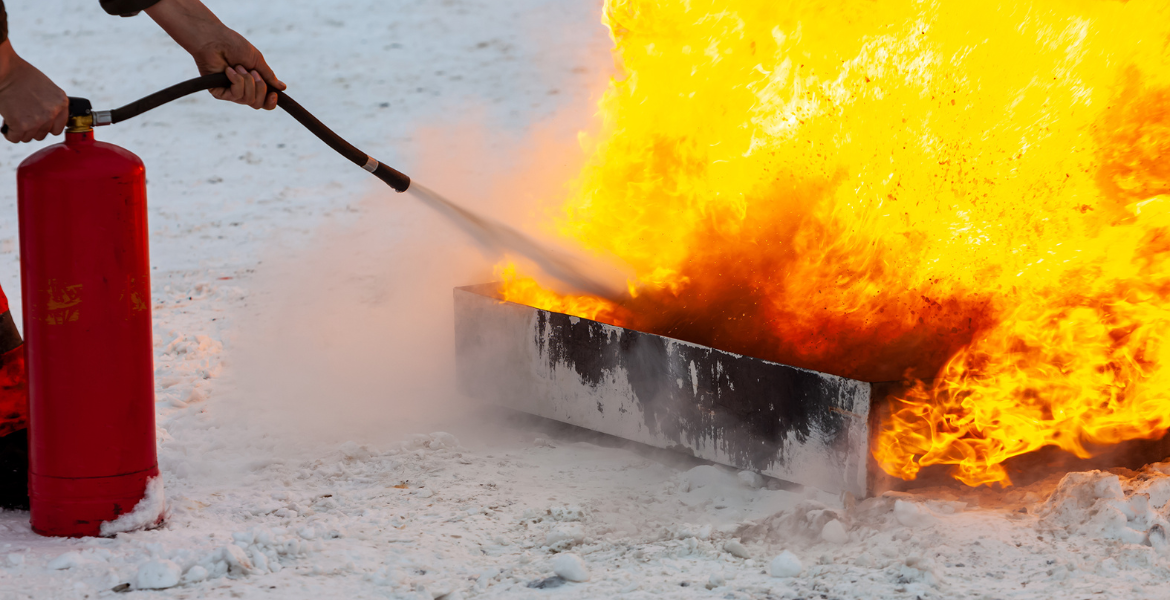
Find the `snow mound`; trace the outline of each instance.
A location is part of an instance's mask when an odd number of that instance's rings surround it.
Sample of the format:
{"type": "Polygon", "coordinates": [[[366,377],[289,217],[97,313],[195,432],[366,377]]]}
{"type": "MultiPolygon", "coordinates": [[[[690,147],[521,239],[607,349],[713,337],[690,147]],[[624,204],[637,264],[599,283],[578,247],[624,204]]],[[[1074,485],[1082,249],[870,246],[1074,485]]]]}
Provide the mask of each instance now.
{"type": "Polygon", "coordinates": [[[738,558],[745,559],[751,558],[751,554],[741,542],[734,539],[726,541],[723,546],[724,551],[738,558]]]}
{"type": "Polygon", "coordinates": [[[733,488],[738,487],[744,483],[736,473],[724,468],[708,465],[702,465],[693,468],[683,474],[684,487],[683,491],[705,487],[722,487],[733,488]]]}
{"type": "Polygon", "coordinates": [[[149,528],[158,525],[163,517],[166,506],[164,488],[161,476],[157,476],[147,480],[145,495],[134,507],[130,512],[122,514],[114,520],[102,523],[100,527],[100,535],[104,537],[110,537],[120,533],[149,528]]]}
{"type": "Polygon", "coordinates": [[[775,578],[794,577],[800,574],[803,569],[803,565],[797,556],[790,551],[786,550],[773,559],[770,566],[770,574],[775,578]]]}
{"type": "Polygon", "coordinates": [[[1113,539],[1132,544],[1144,544],[1150,541],[1150,530],[1164,531],[1170,526],[1165,517],[1153,508],[1150,493],[1125,492],[1120,478],[1114,474],[1098,471],[1068,473],[1038,511],[1040,529],[1069,535],[1074,534],[1100,539],[1113,539]]]}
{"type": "Polygon", "coordinates": [[[461,446],[457,438],[452,434],[445,432],[435,432],[430,434],[417,434],[413,436],[403,444],[404,449],[454,450],[458,450],[461,446]]]}
{"type": "Polygon", "coordinates": [[[545,540],[545,546],[559,548],[564,548],[576,544],[582,543],[585,537],[585,533],[582,526],[575,523],[559,525],[547,532],[545,540]]]}
{"type": "Polygon", "coordinates": [[[844,519],[838,511],[830,508],[819,502],[808,500],[797,503],[791,508],[780,511],[758,522],[747,522],[738,533],[745,542],[761,541],[776,544],[786,543],[793,538],[803,538],[811,541],[821,539],[825,526],[831,521],[844,519]]]}
{"type": "Polygon", "coordinates": [[[711,524],[700,525],[684,523],[679,525],[668,528],[669,537],[675,539],[684,540],[690,538],[694,538],[705,541],[711,539],[713,528],[711,524]]]}
{"type": "Polygon", "coordinates": [[[173,587],[179,584],[182,573],[181,567],[169,560],[153,560],[142,564],[138,570],[134,582],[134,589],[165,589],[173,587]]]}
{"type": "Polygon", "coordinates": [[[552,561],[552,567],[555,574],[560,577],[568,581],[575,582],[581,582],[588,581],[590,577],[589,572],[583,559],[575,553],[560,553],[552,561]]]}
{"type": "Polygon", "coordinates": [[[821,538],[828,543],[840,545],[845,544],[849,541],[849,535],[841,521],[837,519],[833,519],[825,524],[821,532],[821,538]]]}
{"type": "Polygon", "coordinates": [[[347,441],[337,448],[346,459],[361,461],[367,460],[373,456],[373,452],[366,446],[358,444],[352,441],[347,441]]]}
{"type": "Polygon", "coordinates": [[[71,551],[58,556],[48,563],[47,567],[52,570],[66,570],[93,563],[95,561],[85,557],[79,552],[75,551],[71,551]]]}
{"type": "Polygon", "coordinates": [[[745,470],[738,473],[737,477],[740,483],[744,486],[751,489],[759,489],[765,486],[765,481],[760,474],[750,471],[745,470]]]}
{"type": "Polygon", "coordinates": [[[182,574],[181,582],[186,585],[228,577],[235,579],[280,572],[289,563],[310,553],[310,543],[301,532],[295,532],[283,527],[271,528],[257,527],[250,530],[232,533],[232,543],[215,548],[197,560],[188,561],[186,572],[182,574]]]}
{"type": "Polygon", "coordinates": [[[917,502],[899,500],[895,500],[893,513],[896,519],[901,525],[911,528],[916,528],[930,525],[935,523],[936,519],[928,508],[917,502]]]}
{"type": "Polygon", "coordinates": [[[194,565],[182,576],[181,581],[184,585],[192,585],[204,581],[209,575],[208,571],[202,566],[198,565],[194,565]]]}
{"type": "Polygon", "coordinates": [[[583,521],[586,516],[586,510],[577,505],[567,505],[565,506],[557,506],[551,507],[548,511],[549,516],[555,521],[570,522],[583,521]]]}
{"type": "Polygon", "coordinates": [[[913,583],[922,583],[932,587],[938,587],[942,581],[941,573],[936,564],[928,558],[910,556],[905,559],[901,565],[897,567],[898,582],[906,584],[913,583]]]}

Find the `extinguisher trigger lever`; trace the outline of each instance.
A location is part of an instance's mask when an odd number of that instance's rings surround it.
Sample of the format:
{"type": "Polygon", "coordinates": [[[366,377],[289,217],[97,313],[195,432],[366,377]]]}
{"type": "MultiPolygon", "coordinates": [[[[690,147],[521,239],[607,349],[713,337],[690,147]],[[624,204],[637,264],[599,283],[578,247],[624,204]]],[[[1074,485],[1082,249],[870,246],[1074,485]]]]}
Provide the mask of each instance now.
{"type": "Polygon", "coordinates": [[[69,117],[66,131],[70,133],[83,133],[92,130],[93,125],[92,106],[90,101],[85,98],[69,97],[69,117]]]}
{"type": "Polygon", "coordinates": [[[89,99],[77,97],[69,97],[69,117],[87,116],[92,113],[92,105],[89,99]]]}

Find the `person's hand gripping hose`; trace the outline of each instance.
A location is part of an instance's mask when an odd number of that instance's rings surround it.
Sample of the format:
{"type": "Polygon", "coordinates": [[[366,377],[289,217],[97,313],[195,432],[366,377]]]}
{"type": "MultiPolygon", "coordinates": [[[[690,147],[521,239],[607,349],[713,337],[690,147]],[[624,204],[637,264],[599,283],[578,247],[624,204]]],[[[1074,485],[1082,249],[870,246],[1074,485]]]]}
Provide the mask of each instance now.
{"type": "Polygon", "coordinates": [[[144,11],[176,42],[192,56],[201,75],[224,74],[229,78],[229,85],[210,89],[213,97],[271,111],[277,106],[277,92],[288,88],[278,79],[260,51],[240,34],[226,26],[200,0],[163,0],[144,11]]]}

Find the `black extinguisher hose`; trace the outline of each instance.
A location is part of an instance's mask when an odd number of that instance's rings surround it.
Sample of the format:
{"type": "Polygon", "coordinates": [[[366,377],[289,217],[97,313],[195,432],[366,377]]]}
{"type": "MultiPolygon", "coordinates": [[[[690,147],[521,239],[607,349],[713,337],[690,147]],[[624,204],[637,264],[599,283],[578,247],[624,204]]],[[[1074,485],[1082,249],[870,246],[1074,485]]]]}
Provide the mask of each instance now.
{"type": "MultiPolygon", "coordinates": [[[[547,274],[584,292],[612,299],[625,298],[628,293],[624,282],[602,281],[583,270],[580,259],[550,248],[507,226],[476,214],[446,199],[422,185],[415,185],[412,190],[416,198],[430,206],[474,238],[485,249],[501,255],[508,252],[531,259],[547,274]]],[[[88,100],[81,98],[70,98],[70,122],[81,127],[110,125],[128,120],[157,107],[199,91],[231,87],[227,74],[213,74],[185,81],[113,110],[93,111],[88,100]]],[[[413,184],[408,176],[381,163],[346,141],[331,130],[283,91],[278,91],[278,105],[308,130],[345,158],[376,176],[398,192],[406,192],[413,184]]],[[[7,125],[0,127],[0,134],[6,133],[7,125]]]]}
{"type": "MultiPolygon", "coordinates": [[[[350,161],[376,176],[398,192],[405,192],[412,182],[408,176],[383,164],[351,144],[330,129],[284,92],[274,90],[278,96],[278,106],[331,148],[350,161]]],[[[170,102],[194,93],[211,89],[232,87],[226,74],[218,73],[187,80],[110,111],[92,111],[94,126],[110,125],[125,121],[170,102]]],[[[88,103],[71,102],[71,113],[77,105],[82,110],[88,110],[88,103]]],[[[0,131],[1,135],[7,132],[6,124],[0,131]]]]}

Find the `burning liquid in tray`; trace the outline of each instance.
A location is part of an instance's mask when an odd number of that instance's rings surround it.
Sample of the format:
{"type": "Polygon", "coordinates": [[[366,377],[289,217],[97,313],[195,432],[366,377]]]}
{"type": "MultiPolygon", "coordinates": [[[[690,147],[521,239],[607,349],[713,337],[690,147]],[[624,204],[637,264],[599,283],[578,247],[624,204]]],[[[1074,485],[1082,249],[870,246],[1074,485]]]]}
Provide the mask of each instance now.
{"type": "Polygon", "coordinates": [[[680,338],[777,361],[871,381],[919,380],[883,425],[873,452],[885,471],[910,480],[922,466],[947,463],[965,484],[1009,483],[1002,461],[1051,444],[1085,456],[1084,445],[1161,436],[1170,425],[1170,5],[1162,1],[1100,2],[829,2],[608,0],[604,12],[623,69],[600,102],[601,130],[583,141],[588,158],[556,225],[563,236],[624,259],[635,271],[630,299],[620,306],[602,298],[552,294],[509,264],[499,266],[509,300],[680,338]]]}

